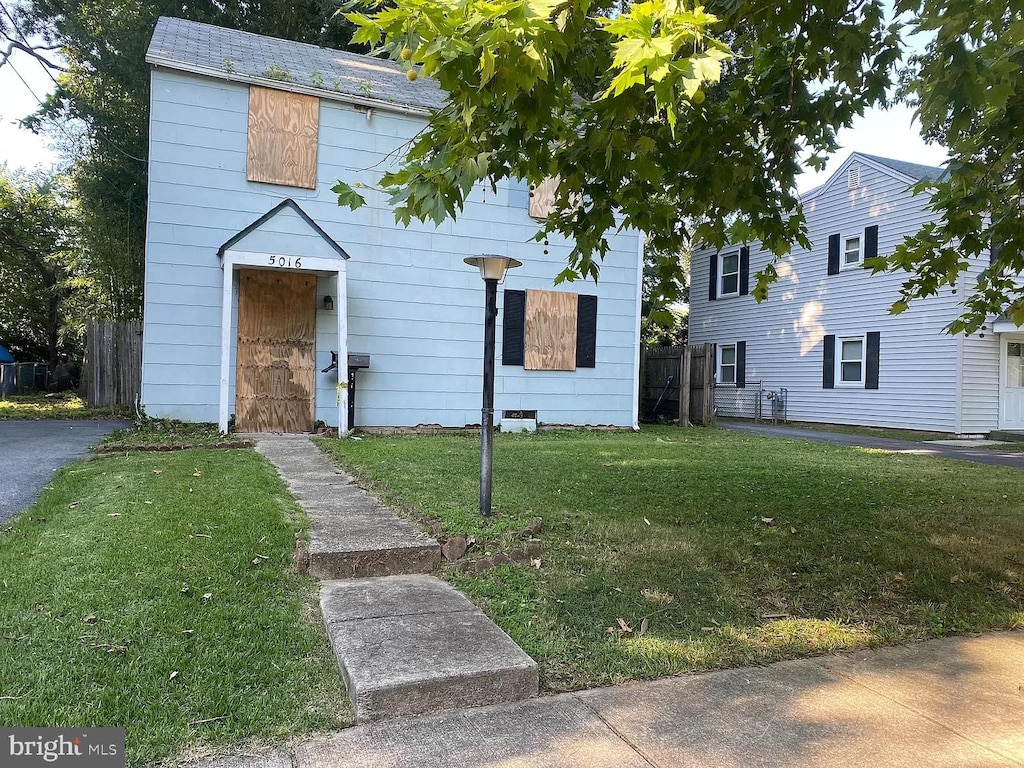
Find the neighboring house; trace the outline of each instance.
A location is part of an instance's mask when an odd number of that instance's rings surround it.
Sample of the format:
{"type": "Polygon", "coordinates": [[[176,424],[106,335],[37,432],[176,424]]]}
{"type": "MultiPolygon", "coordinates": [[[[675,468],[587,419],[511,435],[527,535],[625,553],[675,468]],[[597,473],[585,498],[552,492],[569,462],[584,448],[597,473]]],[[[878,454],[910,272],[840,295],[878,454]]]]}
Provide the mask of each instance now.
{"type": "Polygon", "coordinates": [[[496,411],[535,411],[539,421],[552,424],[636,427],[641,237],[635,231],[612,234],[599,285],[578,283],[580,296],[552,283],[564,266],[571,245],[555,237],[543,244],[531,241],[542,215],[525,184],[477,185],[457,221],[398,226],[382,192],[367,190],[367,205],[353,212],[339,207],[330,188],[339,180],[372,184],[443,103],[443,93],[425,77],[411,83],[393,62],[179,20],[160,18],[146,58],[152,66],[142,401],[148,415],[227,424],[233,414],[241,431],[310,431],[316,421],[349,428],[346,360],[358,363],[354,424],[367,427],[462,426],[480,423],[484,285],[478,272],[462,263],[470,255],[497,254],[522,260],[523,267],[510,271],[499,293],[496,411]],[[327,372],[336,351],[341,366],[327,372]]]}
{"type": "Polygon", "coordinates": [[[716,344],[716,404],[720,415],[739,415],[738,406],[750,401],[745,389],[760,381],[765,390],[787,389],[789,420],[918,429],[961,434],[984,434],[997,429],[1024,429],[1024,330],[999,319],[972,336],[951,336],[942,330],[962,311],[959,305],[988,261],[972,263],[955,290],[946,287],[935,297],[914,301],[906,312],[895,316],[888,313],[905,275],[872,273],[862,267],[865,258],[891,253],[902,240],[930,220],[927,195],[912,196],[910,187],[922,179],[940,176],[942,169],[855,153],[820,187],[802,196],[812,250],[797,250],[777,263],[779,278],[760,305],[750,295],[754,274],[768,264],[771,256],[754,243],[714,251],[700,250],[693,255],[689,334],[691,342],[716,344]]]}

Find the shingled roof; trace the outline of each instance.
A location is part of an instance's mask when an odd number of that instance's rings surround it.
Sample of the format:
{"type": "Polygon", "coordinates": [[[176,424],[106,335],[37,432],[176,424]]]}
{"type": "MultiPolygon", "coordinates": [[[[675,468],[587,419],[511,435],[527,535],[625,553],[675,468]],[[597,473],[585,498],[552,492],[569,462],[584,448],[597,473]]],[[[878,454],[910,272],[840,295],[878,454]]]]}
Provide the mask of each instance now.
{"type": "Polygon", "coordinates": [[[937,180],[945,174],[945,169],[938,167],[919,164],[857,152],[856,154],[886,166],[903,174],[918,180],[937,180]]]}
{"type": "Polygon", "coordinates": [[[150,64],[228,80],[317,95],[322,98],[406,112],[424,113],[445,106],[445,95],[434,82],[425,77],[410,83],[401,66],[388,60],[295,42],[169,17],[161,17],[157,23],[146,58],[150,64]]]}

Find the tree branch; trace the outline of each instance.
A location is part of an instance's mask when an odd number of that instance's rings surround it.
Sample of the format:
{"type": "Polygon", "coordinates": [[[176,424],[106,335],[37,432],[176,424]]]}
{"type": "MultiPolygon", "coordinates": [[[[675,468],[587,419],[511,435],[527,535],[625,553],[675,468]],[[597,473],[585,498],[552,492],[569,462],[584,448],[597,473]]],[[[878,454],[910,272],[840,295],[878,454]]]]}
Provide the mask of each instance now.
{"type": "Polygon", "coordinates": [[[0,32],[7,41],[7,45],[5,50],[0,51],[0,68],[6,63],[15,50],[19,50],[32,56],[42,64],[50,69],[67,72],[66,68],[53,62],[40,53],[41,50],[58,50],[60,46],[30,46],[12,37],[4,30],[0,30],[0,32]]]}

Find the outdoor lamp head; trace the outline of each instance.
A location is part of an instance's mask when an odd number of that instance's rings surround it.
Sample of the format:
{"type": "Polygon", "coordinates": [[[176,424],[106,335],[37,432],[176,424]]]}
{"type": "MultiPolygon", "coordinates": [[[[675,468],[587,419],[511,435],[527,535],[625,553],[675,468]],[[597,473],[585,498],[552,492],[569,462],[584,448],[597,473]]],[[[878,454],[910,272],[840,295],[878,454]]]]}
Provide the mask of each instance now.
{"type": "Polygon", "coordinates": [[[477,256],[464,258],[464,263],[479,268],[483,280],[492,279],[501,282],[504,278],[507,269],[522,266],[521,262],[512,258],[490,254],[486,254],[477,256]]]}
{"type": "Polygon", "coordinates": [[[323,308],[327,311],[332,311],[334,308],[334,302],[332,296],[326,294],[323,298],[323,308]]]}

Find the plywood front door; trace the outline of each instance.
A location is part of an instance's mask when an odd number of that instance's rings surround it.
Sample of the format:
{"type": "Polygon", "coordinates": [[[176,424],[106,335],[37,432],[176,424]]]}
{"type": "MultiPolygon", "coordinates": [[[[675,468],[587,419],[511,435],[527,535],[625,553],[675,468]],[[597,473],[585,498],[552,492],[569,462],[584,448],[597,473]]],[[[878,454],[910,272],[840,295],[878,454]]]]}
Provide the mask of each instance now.
{"type": "Polygon", "coordinates": [[[236,429],[245,432],[312,432],[314,422],[316,294],[316,276],[311,274],[265,270],[240,270],[236,391],[236,429]]]}

